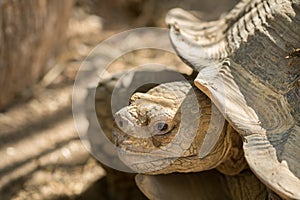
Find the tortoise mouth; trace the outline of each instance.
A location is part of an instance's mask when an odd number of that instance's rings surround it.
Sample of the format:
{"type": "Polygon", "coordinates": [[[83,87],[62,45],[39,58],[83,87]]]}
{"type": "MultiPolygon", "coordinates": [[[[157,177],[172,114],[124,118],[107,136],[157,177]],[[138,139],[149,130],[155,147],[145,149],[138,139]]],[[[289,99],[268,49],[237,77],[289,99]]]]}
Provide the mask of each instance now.
{"type": "Polygon", "coordinates": [[[118,151],[124,152],[139,153],[139,154],[143,153],[147,153],[151,152],[151,149],[146,147],[149,146],[151,138],[150,137],[146,138],[138,138],[128,134],[124,132],[119,128],[115,126],[113,130],[112,140],[116,147],[117,147],[118,151]],[[143,144],[145,145],[140,145],[143,144]]]}
{"type": "Polygon", "coordinates": [[[164,174],[176,172],[193,172],[206,170],[211,169],[217,166],[224,160],[225,156],[224,151],[219,151],[215,152],[204,158],[199,158],[199,151],[197,140],[195,140],[184,148],[181,146],[184,142],[185,137],[180,137],[175,140],[171,141],[168,145],[164,146],[156,147],[152,144],[151,138],[135,138],[123,132],[119,129],[115,128],[113,132],[113,137],[117,147],[117,151],[119,159],[126,165],[130,168],[137,173],[152,174],[150,175],[160,174],[164,174]]]}
{"type": "Polygon", "coordinates": [[[183,170],[179,170],[183,167],[177,164],[181,163],[181,159],[192,161],[193,160],[198,159],[200,158],[196,155],[185,156],[181,155],[182,156],[177,156],[173,154],[166,151],[163,152],[163,153],[156,151],[148,153],[134,152],[129,150],[125,150],[120,148],[118,148],[118,155],[121,161],[127,165],[130,168],[137,173],[152,174],[152,175],[164,173],[181,172],[186,172],[188,168],[184,167],[183,170]],[[178,166],[176,167],[173,166],[178,166]]]}
{"type": "Polygon", "coordinates": [[[192,154],[190,155],[186,155],[185,150],[181,149],[175,148],[171,145],[161,146],[158,147],[153,144],[153,137],[145,138],[135,138],[132,136],[125,133],[116,126],[113,131],[113,140],[117,148],[118,155],[120,160],[133,170],[139,173],[153,174],[153,172],[160,171],[169,166],[177,160],[185,158],[190,159],[199,159],[197,155],[192,154]]]}
{"type": "Polygon", "coordinates": [[[134,135],[131,135],[121,130],[115,123],[112,136],[112,140],[116,147],[123,150],[127,152],[138,153],[147,153],[151,154],[156,151],[160,151],[167,148],[168,145],[171,146],[172,138],[174,136],[174,132],[176,132],[176,128],[174,127],[167,132],[161,135],[155,135],[147,137],[138,137],[134,135]]]}

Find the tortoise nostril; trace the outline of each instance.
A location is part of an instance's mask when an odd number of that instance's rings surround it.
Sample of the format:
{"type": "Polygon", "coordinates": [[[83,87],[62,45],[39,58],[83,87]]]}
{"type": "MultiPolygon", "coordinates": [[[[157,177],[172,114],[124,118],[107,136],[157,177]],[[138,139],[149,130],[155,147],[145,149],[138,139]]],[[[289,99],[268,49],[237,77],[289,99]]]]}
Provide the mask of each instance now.
{"type": "Polygon", "coordinates": [[[127,127],[128,122],[127,122],[126,118],[125,118],[119,113],[118,112],[115,116],[115,122],[118,127],[123,130],[123,129],[127,127]]]}

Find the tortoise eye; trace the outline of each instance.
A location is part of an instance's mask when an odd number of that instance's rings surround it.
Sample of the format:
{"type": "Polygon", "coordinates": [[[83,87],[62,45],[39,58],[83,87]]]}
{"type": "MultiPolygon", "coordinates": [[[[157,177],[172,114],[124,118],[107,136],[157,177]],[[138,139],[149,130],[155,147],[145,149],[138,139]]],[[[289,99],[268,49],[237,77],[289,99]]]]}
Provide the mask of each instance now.
{"type": "Polygon", "coordinates": [[[159,122],[155,124],[154,129],[158,132],[164,132],[168,130],[168,124],[164,122],[159,122]]]}

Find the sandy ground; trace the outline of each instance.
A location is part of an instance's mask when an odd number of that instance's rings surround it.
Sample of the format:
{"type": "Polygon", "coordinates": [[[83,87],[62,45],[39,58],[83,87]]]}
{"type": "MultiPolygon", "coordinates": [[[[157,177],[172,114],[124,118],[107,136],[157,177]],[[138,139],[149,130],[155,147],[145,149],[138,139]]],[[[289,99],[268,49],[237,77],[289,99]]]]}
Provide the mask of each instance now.
{"type": "Polygon", "coordinates": [[[63,53],[56,59],[47,64],[54,65],[44,78],[35,87],[33,96],[28,99],[21,99],[18,104],[12,107],[5,112],[0,114],[0,138],[1,143],[0,154],[1,159],[0,168],[0,196],[2,200],[9,199],[74,199],[78,197],[86,190],[105,175],[105,171],[90,155],[79,139],[74,124],[71,109],[71,98],[75,76],[78,69],[83,59],[92,48],[94,43],[101,41],[103,38],[97,36],[101,30],[100,18],[85,18],[85,21],[79,20],[75,15],[70,22],[70,28],[68,34],[68,44],[64,47],[63,53]],[[74,27],[85,24],[86,32],[75,31],[74,27]],[[96,37],[87,37],[89,40],[85,41],[86,34],[96,37]]]}

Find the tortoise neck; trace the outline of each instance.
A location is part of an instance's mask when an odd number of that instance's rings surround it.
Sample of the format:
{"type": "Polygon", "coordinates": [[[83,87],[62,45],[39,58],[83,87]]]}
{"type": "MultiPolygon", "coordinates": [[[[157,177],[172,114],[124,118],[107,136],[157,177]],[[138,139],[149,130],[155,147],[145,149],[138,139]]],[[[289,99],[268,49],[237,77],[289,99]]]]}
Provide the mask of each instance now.
{"type": "Polygon", "coordinates": [[[228,146],[229,150],[225,160],[219,165],[216,169],[222,173],[228,175],[234,175],[238,174],[242,171],[248,167],[247,163],[244,157],[244,153],[242,147],[242,139],[240,136],[233,128],[230,124],[227,125],[226,134],[230,135],[231,140],[230,141],[230,145],[228,146]]]}

